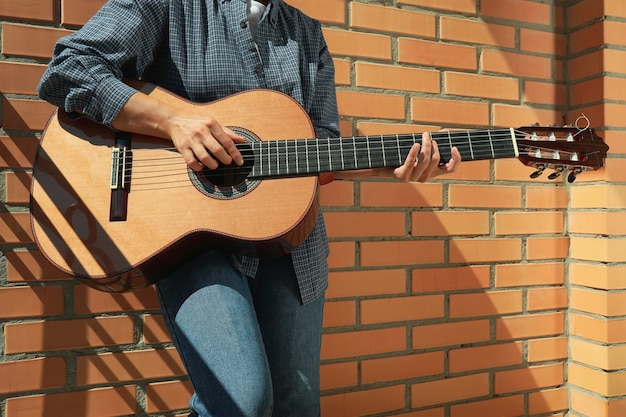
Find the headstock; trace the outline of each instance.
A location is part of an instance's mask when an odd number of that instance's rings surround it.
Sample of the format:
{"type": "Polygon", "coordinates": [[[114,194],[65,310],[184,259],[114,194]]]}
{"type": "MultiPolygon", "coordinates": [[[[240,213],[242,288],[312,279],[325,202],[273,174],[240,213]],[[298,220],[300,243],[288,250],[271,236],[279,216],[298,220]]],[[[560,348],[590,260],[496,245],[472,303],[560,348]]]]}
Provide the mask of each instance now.
{"type": "Polygon", "coordinates": [[[609,148],[599,136],[591,128],[567,127],[524,126],[516,130],[516,139],[519,152],[519,159],[526,165],[536,168],[535,172],[531,174],[531,178],[538,178],[547,168],[554,171],[547,177],[552,180],[557,178],[564,172],[569,172],[568,182],[573,182],[580,173],[589,170],[594,170],[603,166],[609,148]]]}

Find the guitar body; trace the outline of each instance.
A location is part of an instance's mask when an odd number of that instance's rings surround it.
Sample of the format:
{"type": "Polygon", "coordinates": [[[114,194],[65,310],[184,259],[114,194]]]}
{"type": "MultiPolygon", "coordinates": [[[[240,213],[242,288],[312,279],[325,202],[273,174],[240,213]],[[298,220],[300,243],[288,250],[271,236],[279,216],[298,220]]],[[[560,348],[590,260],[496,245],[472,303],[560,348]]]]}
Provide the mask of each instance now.
{"type": "MultiPolygon", "coordinates": [[[[191,171],[169,141],[137,135],[131,137],[132,161],[127,169],[129,185],[124,203],[124,220],[111,220],[111,204],[121,204],[112,195],[111,183],[112,161],[111,150],[117,141],[115,132],[85,119],[71,121],[63,111],[58,111],[51,119],[45,130],[36,156],[31,193],[31,222],[35,241],[48,260],[61,270],[97,289],[112,292],[121,292],[143,288],[159,279],[181,263],[208,248],[221,248],[256,256],[273,256],[287,253],[303,241],[312,229],[318,212],[316,176],[260,180],[222,187],[203,184],[203,177],[191,171]]],[[[201,111],[256,140],[314,138],[314,129],[306,113],[292,98],[274,91],[256,90],[241,93],[209,104],[199,105],[186,101],[158,87],[138,84],[138,88],[155,98],[192,111],[201,111]]]]}

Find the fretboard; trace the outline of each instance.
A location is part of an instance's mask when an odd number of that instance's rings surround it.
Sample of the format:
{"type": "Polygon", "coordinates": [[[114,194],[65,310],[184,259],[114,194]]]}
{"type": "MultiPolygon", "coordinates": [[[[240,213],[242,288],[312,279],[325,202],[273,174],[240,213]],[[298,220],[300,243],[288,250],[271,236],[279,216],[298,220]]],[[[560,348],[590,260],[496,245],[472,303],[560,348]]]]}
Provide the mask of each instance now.
{"type": "MultiPolygon", "coordinates": [[[[421,134],[396,134],[390,135],[305,139],[260,141],[250,144],[254,155],[254,164],[249,177],[283,177],[362,169],[400,166],[404,163],[411,148],[415,143],[421,143],[421,134]]],[[[495,130],[478,130],[431,133],[431,138],[436,141],[441,155],[441,161],[446,161],[450,159],[452,148],[456,146],[464,161],[506,158],[518,157],[518,152],[516,138],[513,129],[497,129],[495,130]]]]}

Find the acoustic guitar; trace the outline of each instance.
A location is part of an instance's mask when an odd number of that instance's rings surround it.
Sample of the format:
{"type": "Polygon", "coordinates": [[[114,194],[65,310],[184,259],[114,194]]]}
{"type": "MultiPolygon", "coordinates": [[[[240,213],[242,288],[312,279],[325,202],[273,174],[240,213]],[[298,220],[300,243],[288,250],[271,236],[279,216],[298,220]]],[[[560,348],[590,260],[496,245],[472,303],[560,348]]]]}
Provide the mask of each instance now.
{"type": "MultiPolygon", "coordinates": [[[[181,156],[167,141],[150,137],[116,132],[83,118],[75,120],[59,109],[50,119],[41,139],[35,160],[31,193],[31,223],[35,242],[48,260],[63,272],[97,289],[110,292],[123,292],[143,288],[157,281],[180,263],[209,247],[219,247],[249,255],[270,256],[288,253],[305,239],[312,229],[318,213],[317,194],[319,173],[402,165],[413,143],[421,141],[421,134],[398,134],[360,137],[316,138],[311,121],[302,107],[287,95],[270,90],[251,90],[206,104],[194,104],[149,83],[134,85],[154,98],[174,104],[184,110],[204,111],[246,138],[248,142],[238,145],[245,161],[242,167],[231,165],[198,172],[190,170],[181,156]]],[[[431,135],[437,141],[443,160],[449,160],[451,147],[458,147],[464,161],[517,157],[525,164],[536,168],[535,177],[548,168],[553,179],[567,170],[570,182],[581,172],[601,167],[609,147],[589,128],[532,126],[518,129],[502,129],[436,132],[431,135]]]]}

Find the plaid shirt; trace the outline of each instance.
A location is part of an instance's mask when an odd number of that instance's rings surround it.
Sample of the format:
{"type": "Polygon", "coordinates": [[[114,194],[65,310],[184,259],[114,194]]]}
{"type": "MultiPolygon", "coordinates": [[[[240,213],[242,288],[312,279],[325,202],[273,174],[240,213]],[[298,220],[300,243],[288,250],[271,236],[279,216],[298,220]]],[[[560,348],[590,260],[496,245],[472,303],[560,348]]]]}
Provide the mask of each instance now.
{"type": "MultiPolygon", "coordinates": [[[[269,88],[289,94],[303,106],[311,118],[318,137],[335,137],[339,135],[333,64],[318,22],[280,0],[272,0],[257,28],[256,45],[247,24],[245,0],[109,0],[83,28],[58,42],[51,62],[39,85],[39,96],[68,112],[79,110],[86,116],[110,127],[121,108],[136,91],[122,82],[122,78],[141,78],[159,85],[194,102],[209,102],[240,91],[257,88],[269,88]]],[[[328,244],[321,214],[314,229],[305,242],[291,254],[304,303],[311,301],[323,292],[327,285],[327,266],[328,244]]],[[[247,275],[255,276],[259,259],[233,256],[236,266],[247,275]]]]}

